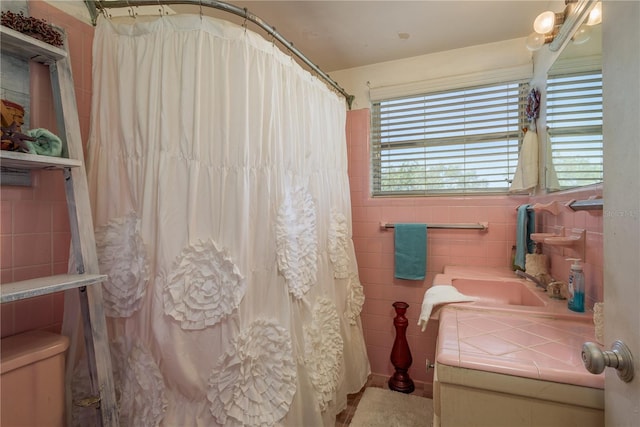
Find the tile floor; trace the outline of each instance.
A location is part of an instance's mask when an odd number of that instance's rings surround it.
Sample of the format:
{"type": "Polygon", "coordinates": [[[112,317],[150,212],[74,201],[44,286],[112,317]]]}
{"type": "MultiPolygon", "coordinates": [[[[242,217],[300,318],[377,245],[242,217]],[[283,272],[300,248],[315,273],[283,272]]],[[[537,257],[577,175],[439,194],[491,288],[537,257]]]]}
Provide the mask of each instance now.
{"type": "MultiPolygon", "coordinates": [[[[335,427],[348,427],[355,413],[358,404],[364,392],[367,387],[388,388],[388,382],[389,378],[384,376],[372,374],[369,378],[365,385],[358,393],[354,394],[348,395],[347,406],[343,411],[336,416],[336,420],[335,427]]],[[[425,396],[423,385],[420,383],[415,383],[416,388],[412,394],[421,396],[425,396]]]]}

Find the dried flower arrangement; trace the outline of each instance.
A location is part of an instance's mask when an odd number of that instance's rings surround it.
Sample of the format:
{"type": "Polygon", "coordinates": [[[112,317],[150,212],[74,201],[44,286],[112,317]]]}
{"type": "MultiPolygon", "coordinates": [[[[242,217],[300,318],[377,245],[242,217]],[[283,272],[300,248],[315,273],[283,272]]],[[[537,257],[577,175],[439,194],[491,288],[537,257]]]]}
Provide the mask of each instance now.
{"type": "Polygon", "coordinates": [[[44,20],[32,17],[24,16],[22,11],[17,14],[10,11],[3,11],[1,14],[1,23],[2,25],[29,36],[60,48],[63,44],[62,35],[44,20]]]}

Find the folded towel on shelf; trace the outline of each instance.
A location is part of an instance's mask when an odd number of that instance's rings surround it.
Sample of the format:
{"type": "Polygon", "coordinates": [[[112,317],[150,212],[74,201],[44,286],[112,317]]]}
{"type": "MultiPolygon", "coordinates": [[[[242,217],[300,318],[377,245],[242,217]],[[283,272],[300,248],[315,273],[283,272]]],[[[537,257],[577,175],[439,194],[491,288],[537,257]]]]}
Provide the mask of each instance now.
{"type": "Polygon", "coordinates": [[[434,306],[447,303],[464,302],[472,302],[478,300],[478,297],[469,296],[462,294],[453,285],[437,285],[428,289],[425,293],[422,305],[421,313],[419,318],[418,325],[421,326],[421,331],[424,332],[434,306]]]}
{"type": "Polygon", "coordinates": [[[538,170],[539,166],[538,151],[538,141],[536,131],[529,130],[525,134],[520,152],[516,169],[509,192],[517,192],[534,189],[538,184],[538,170]]]}
{"type": "Polygon", "coordinates": [[[535,249],[535,242],[531,238],[531,234],[535,232],[535,213],[529,204],[525,204],[518,207],[517,214],[516,241],[516,252],[514,261],[514,265],[524,271],[525,270],[526,256],[527,253],[533,253],[535,249]]]}
{"type": "Polygon", "coordinates": [[[47,156],[60,157],[62,153],[62,142],[60,138],[46,129],[42,128],[35,129],[32,129],[25,132],[28,136],[35,139],[33,142],[29,141],[26,142],[30,150],[31,154],[45,155],[47,156]]]}
{"type": "Polygon", "coordinates": [[[426,248],[427,230],[427,224],[421,224],[413,223],[409,224],[395,224],[395,267],[394,278],[410,280],[424,280],[426,272],[426,258],[427,252],[426,248]]]}

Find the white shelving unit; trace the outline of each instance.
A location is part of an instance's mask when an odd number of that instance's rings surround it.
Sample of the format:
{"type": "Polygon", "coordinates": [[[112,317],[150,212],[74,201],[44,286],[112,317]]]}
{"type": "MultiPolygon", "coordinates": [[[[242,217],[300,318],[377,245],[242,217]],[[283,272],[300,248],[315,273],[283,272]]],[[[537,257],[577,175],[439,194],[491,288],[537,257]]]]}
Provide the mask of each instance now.
{"type": "Polygon", "coordinates": [[[0,152],[0,159],[2,166],[17,169],[59,169],[80,167],[83,163],[79,160],[66,158],[46,156],[2,150],[0,152]]]}
{"type": "MultiPolygon", "coordinates": [[[[72,255],[77,274],[58,275],[4,284],[0,287],[0,302],[5,303],[61,291],[74,294],[65,294],[65,304],[68,296],[80,299],[78,325],[83,327],[84,342],[90,373],[92,395],[82,400],[96,402],[94,406],[99,424],[106,427],[117,427],[119,423],[114,388],[106,322],[102,302],[102,286],[97,286],[108,277],[99,273],[86,173],[84,166],[81,135],[68,50],[55,47],[0,25],[0,45],[3,53],[45,64],[49,67],[58,129],[63,143],[63,152],[66,157],[60,158],[5,151],[0,151],[0,165],[4,168],[23,170],[44,169],[63,169],[72,245],[72,255]]],[[[73,356],[68,359],[71,364],[75,361],[73,356]]],[[[67,371],[72,366],[68,362],[67,371]]]]}
{"type": "Polygon", "coordinates": [[[50,64],[68,57],[67,51],[51,45],[18,32],[8,27],[0,26],[0,35],[2,52],[21,58],[45,64],[50,64]]]}
{"type": "Polygon", "coordinates": [[[27,280],[9,283],[2,285],[2,291],[0,295],[0,302],[4,303],[48,294],[66,290],[89,286],[103,282],[107,277],[106,275],[88,274],[77,275],[65,274],[27,280]]]}

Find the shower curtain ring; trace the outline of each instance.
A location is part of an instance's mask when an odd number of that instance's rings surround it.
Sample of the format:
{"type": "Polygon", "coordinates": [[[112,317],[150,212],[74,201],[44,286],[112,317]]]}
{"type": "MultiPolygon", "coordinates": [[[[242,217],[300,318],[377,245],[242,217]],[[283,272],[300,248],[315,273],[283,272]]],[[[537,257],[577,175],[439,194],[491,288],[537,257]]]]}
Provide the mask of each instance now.
{"type": "Polygon", "coordinates": [[[129,16],[134,17],[132,18],[136,19],[136,15],[135,11],[131,5],[130,6],[129,0],[127,0],[126,3],[128,8],[128,12],[129,16]]]}
{"type": "Polygon", "coordinates": [[[111,16],[108,13],[101,0],[97,0],[98,3],[100,8],[101,13],[105,19],[110,19],[111,16]]]}
{"type": "Polygon", "coordinates": [[[275,39],[276,27],[274,26],[270,28],[272,31],[270,35],[271,35],[271,43],[274,47],[275,46],[275,42],[276,38],[275,39]]]}
{"type": "Polygon", "coordinates": [[[288,55],[291,61],[294,62],[293,56],[292,54],[294,46],[294,44],[293,42],[289,42],[288,51],[288,55]]]}
{"type": "Polygon", "coordinates": [[[200,17],[201,22],[203,18],[203,11],[202,4],[202,0],[199,0],[199,5],[200,17]]]}
{"type": "Polygon", "coordinates": [[[245,33],[246,35],[247,27],[247,18],[248,10],[245,6],[245,8],[243,8],[244,14],[244,20],[242,25],[244,28],[245,33]]]}

